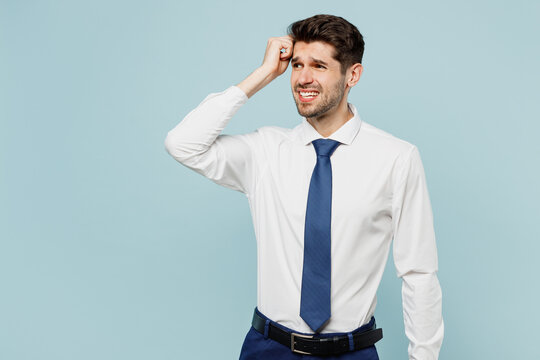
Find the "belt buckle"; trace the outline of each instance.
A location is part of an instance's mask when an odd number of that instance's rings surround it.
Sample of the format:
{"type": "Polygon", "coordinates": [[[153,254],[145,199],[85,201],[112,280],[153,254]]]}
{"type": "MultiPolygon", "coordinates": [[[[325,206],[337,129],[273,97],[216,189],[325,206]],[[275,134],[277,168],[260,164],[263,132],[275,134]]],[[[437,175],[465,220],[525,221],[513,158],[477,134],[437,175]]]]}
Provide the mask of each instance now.
{"type": "Polygon", "coordinates": [[[295,345],[296,343],[295,338],[301,338],[312,339],[313,337],[313,335],[305,335],[291,332],[291,348],[292,352],[300,354],[310,355],[314,355],[311,353],[302,351],[295,349],[295,345]]]}

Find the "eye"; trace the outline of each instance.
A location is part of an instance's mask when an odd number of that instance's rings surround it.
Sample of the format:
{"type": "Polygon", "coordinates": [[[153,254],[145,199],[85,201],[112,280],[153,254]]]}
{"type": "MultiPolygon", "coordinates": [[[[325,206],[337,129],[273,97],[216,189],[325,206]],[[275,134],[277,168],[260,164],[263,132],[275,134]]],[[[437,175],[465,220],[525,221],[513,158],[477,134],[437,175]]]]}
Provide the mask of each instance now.
{"type": "Polygon", "coordinates": [[[326,69],[326,67],[324,65],[318,64],[317,63],[316,68],[321,69],[326,69]]]}
{"type": "Polygon", "coordinates": [[[292,66],[294,68],[300,68],[303,66],[301,64],[297,63],[293,63],[292,66]]]}

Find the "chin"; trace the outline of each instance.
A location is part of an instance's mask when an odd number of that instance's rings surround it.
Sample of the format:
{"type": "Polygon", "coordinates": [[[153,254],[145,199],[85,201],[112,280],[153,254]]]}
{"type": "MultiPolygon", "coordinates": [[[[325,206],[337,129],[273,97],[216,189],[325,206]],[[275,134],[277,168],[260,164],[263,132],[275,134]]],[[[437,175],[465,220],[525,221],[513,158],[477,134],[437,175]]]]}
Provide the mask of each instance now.
{"type": "Polygon", "coordinates": [[[306,108],[305,104],[299,101],[298,99],[294,98],[295,103],[297,110],[299,114],[300,115],[304,117],[312,117],[313,115],[313,110],[306,108]]]}
{"type": "Polygon", "coordinates": [[[313,111],[303,110],[298,107],[297,108],[299,115],[300,115],[306,118],[313,118],[318,116],[321,115],[321,114],[315,111],[313,111]]]}
{"type": "Polygon", "coordinates": [[[310,117],[311,116],[311,112],[308,110],[304,108],[303,110],[302,105],[300,105],[297,103],[296,102],[296,107],[298,112],[300,116],[306,117],[310,117]]]}

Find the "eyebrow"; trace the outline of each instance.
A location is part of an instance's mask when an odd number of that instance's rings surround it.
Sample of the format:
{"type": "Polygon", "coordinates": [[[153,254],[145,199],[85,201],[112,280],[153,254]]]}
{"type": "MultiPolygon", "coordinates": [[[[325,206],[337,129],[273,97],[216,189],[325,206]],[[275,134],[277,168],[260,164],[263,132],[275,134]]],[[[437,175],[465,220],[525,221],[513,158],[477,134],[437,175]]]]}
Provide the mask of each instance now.
{"type": "MultiPolygon", "coordinates": [[[[310,60],[313,62],[327,66],[328,66],[328,63],[322,60],[311,57],[310,56],[310,60]]],[[[293,62],[297,62],[299,59],[299,57],[295,57],[290,61],[293,62]]]]}

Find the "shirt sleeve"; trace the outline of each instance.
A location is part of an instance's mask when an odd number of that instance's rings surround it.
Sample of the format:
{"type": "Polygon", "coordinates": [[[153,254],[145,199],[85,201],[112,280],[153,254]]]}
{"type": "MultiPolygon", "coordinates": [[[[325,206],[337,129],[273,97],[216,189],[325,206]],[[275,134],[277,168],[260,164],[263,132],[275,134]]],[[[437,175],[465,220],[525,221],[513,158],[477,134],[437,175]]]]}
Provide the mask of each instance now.
{"type": "Polygon", "coordinates": [[[442,315],[442,295],[440,286],[437,276],[438,264],[437,253],[433,223],[433,216],[427,188],[425,174],[420,155],[416,147],[412,146],[402,160],[401,170],[394,190],[393,205],[393,223],[394,235],[393,254],[398,277],[402,277],[402,295],[405,332],[409,340],[408,354],[410,360],[434,360],[438,357],[444,334],[444,327],[442,315]]]}
{"type": "Polygon", "coordinates": [[[210,94],[174,128],[168,132],[165,142],[165,148],[172,157],[182,164],[222,186],[248,194],[254,185],[256,175],[255,146],[258,142],[258,131],[240,135],[225,135],[221,133],[229,121],[243,104],[248,100],[246,94],[235,85],[222,92],[210,94]]]}

